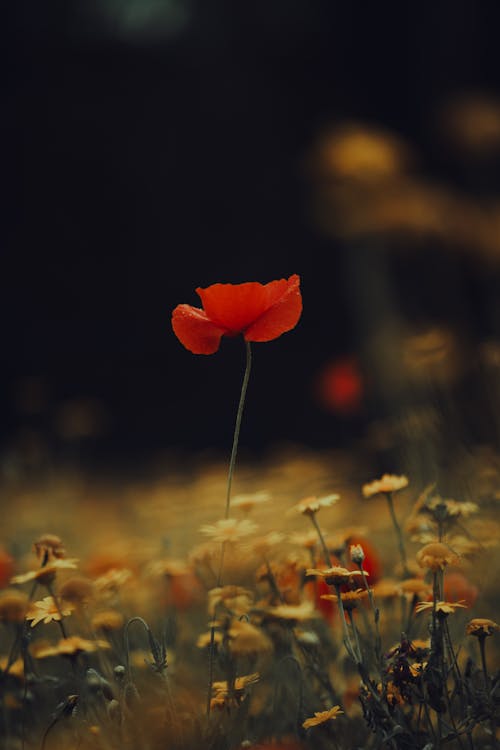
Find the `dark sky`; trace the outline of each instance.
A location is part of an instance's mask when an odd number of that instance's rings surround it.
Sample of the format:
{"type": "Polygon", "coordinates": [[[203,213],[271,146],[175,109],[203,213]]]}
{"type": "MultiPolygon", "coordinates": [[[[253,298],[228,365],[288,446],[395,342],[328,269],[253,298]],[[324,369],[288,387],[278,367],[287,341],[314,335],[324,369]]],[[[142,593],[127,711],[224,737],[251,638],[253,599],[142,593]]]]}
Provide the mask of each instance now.
{"type": "MultiPolygon", "coordinates": [[[[228,341],[214,357],[195,357],[183,349],[170,331],[169,314],[178,302],[197,303],[194,288],[216,282],[267,281],[300,272],[303,280],[304,316],[297,330],[270,344],[256,347],[243,442],[254,448],[285,438],[320,445],[335,441],[346,427],[323,413],[310,393],[313,374],[334,354],[354,350],[358,342],[343,275],[347,250],[315,228],[308,206],[310,189],[304,163],[313,142],[324,127],[345,118],[381,125],[404,135],[419,147],[431,173],[458,182],[468,179],[445,160],[429,132],[430,113],[447,96],[463,89],[498,92],[498,10],[492,2],[401,3],[397,11],[385,14],[378,3],[349,3],[332,0],[272,0],[268,2],[133,0],[63,0],[50,3],[12,3],[2,32],[9,73],[3,94],[8,196],[3,234],[6,253],[0,301],[4,323],[3,405],[2,433],[5,446],[30,419],[19,414],[17,396],[20,379],[37,378],[46,387],[46,411],[34,423],[49,435],[54,413],[65,400],[83,397],[102,400],[109,415],[107,439],[98,445],[105,455],[134,456],[161,446],[181,447],[226,446],[230,439],[245,354],[241,342],[228,341]]],[[[465,303],[474,318],[483,280],[469,280],[467,267],[459,267],[465,303]]],[[[401,265],[392,271],[398,279],[407,271],[401,265]]],[[[487,325],[478,312],[477,330],[487,325]]]]}

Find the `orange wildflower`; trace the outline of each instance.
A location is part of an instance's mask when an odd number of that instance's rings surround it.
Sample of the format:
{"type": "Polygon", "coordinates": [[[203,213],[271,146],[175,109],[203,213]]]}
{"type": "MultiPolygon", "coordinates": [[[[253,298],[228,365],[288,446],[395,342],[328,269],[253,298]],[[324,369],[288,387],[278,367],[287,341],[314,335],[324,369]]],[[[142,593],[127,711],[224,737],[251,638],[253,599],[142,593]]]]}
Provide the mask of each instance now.
{"type": "Polygon", "coordinates": [[[174,310],[172,316],[172,327],[178,339],[188,350],[195,354],[212,354],[218,350],[222,335],[233,336],[241,334],[247,342],[263,342],[273,340],[296,326],[302,311],[302,300],[299,287],[300,279],[298,275],[293,275],[286,279],[276,280],[264,285],[257,282],[249,282],[241,284],[215,284],[205,288],[198,287],[196,291],[202,301],[203,309],[184,304],[178,305],[174,310]]]}

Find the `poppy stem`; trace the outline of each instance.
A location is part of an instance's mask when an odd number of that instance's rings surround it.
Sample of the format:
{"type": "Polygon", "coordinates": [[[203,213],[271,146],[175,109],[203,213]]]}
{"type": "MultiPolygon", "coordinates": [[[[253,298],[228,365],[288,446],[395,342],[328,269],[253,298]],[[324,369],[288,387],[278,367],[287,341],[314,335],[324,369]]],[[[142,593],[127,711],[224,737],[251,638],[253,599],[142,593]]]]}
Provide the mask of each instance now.
{"type": "Polygon", "coordinates": [[[235,424],[231,454],[228,473],[228,477],[226,497],[225,518],[229,518],[231,491],[232,482],[236,460],[239,438],[241,424],[245,401],[247,388],[251,371],[252,357],[250,342],[246,341],[246,363],[238,407],[235,424]]]}
{"type": "MultiPolygon", "coordinates": [[[[251,371],[252,357],[250,342],[245,341],[246,349],[246,363],[237,411],[228,474],[225,511],[224,518],[229,519],[232,482],[236,460],[242,417],[244,408],[247,389],[251,371]]],[[[212,623],[210,634],[209,657],[209,675],[207,695],[206,714],[209,719],[210,716],[213,679],[214,675],[215,645],[215,627],[212,623]]],[[[225,542],[222,542],[221,553],[216,583],[216,588],[220,588],[222,584],[222,578],[225,548],[225,542]]],[[[215,620],[215,612],[212,619],[215,620]]]]}

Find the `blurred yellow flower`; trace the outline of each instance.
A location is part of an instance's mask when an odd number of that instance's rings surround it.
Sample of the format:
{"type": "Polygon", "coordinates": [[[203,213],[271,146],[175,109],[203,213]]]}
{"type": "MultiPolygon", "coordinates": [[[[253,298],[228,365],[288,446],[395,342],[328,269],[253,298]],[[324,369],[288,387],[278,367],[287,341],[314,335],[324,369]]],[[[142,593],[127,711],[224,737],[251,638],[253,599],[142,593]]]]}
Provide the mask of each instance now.
{"type": "Polygon", "coordinates": [[[434,572],[444,569],[447,564],[458,564],[458,557],[447,545],[441,542],[431,542],[419,550],[416,555],[416,559],[420,567],[429,569],[434,572]]]}
{"type": "Polygon", "coordinates": [[[55,559],[50,563],[34,571],[30,571],[26,573],[15,576],[11,579],[11,583],[20,584],[36,580],[41,584],[49,584],[53,581],[58,570],[65,569],[73,569],[77,568],[78,559],[55,559]]]}
{"type": "Polygon", "coordinates": [[[345,713],[341,710],[339,705],[337,705],[326,711],[320,712],[315,712],[313,717],[307,719],[303,722],[302,726],[306,729],[310,728],[310,727],[319,725],[328,721],[337,719],[339,715],[345,713]]]}
{"type": "Polygon", "coordinates": [[[213,541],[224,543],[229,542],[233,543],[238,541],[243,537],[253,534],[258,528],[257,524],[247,519],[240,520],[229,518],[220,520],[213,524],[206,524],[200,527],[200,532],[212,538],[213,541]]]}
{"type": "Polygon", "coordinates": [[[235,495],[231,500],[231,508],[237,508],[245,512],[251,511],[255,505],[261,504],[267,502],[271,499],[271,494],[265,490],[264,490],[253,493],[248,493],[235,495]]]}
{"type": "Polygon", "coordinates": [[[403,475],[398,476],[394,475],[385,474],[380,478],[362,486],[362,493],[365,498],[369,498],[380,493],[391,493],[406,488],[410,482],[407,477],[403,475]]]}
{"type": "Polygon", "coordinates": [[[312,515],[319,511],[322,507],[330,507],[336,503],[341,497],[337,494],[331,494],[319,498],[315,496],[310,496],[303,499],[291,509],[291,512],[297,512],[306,515],[312,515]]]}

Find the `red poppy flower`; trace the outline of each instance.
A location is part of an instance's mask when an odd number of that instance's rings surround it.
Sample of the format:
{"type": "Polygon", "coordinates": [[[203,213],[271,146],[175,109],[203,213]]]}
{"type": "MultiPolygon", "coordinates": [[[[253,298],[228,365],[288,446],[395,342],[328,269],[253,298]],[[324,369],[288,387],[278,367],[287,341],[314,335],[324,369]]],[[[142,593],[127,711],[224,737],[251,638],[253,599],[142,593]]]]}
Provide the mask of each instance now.
{"type": "Polygon", "coordinates": [[[293,275],[288,279],[281,279],[265,284],[250,282],[235,285],[218,283],[205,288],[197,288],[196,291],[202,301],[203,309],[184,304],[178,305],[174,310],[172,316],[172,326],[177,337],[187,349],[196,354],[212,354],[218,350],[222,335],[233,336],[242,334],[245,340],[251,342],[263,342],[272,340],[295,327],[300,317],[302,309],[302,301],[299,287],[300,279],[298,275],[293,275]]]}

